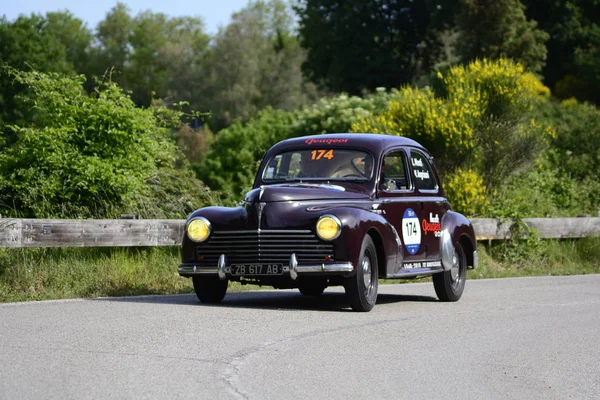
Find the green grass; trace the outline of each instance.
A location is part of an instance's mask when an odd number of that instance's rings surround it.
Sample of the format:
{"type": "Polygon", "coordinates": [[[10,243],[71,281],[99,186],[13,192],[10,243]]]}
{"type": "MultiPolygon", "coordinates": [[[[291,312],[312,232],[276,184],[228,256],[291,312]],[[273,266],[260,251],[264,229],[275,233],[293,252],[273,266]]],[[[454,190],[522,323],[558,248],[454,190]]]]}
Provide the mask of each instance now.
{"type": "Polygon", "coordinates": [[[176,270],[178,255],[177,249],[145,248],[122,248],[118,249],[104,248],[70,249],[17,249],[5,250],[0,253],[0,301],[17,301],[85,297],[118,296],[147,294],[182,293],[191,291],[191,286],[188,280],[177,277],[176,270]]]}
{"type": "Polygon", "coordinates": [[[478,247],[478,252],[480,256],[480,267],[474,271],[469,271],[468,279],[534,276],[551,276],[562,275],[595,274],[600,273],[600,237],[589,237],[580,239],[566,240],[538,240],[533,243],[525,242],[510,249],[503,243],[495,244],[490,247],[480,243],[478,247]]]}
{"type": "MultiPolygon", "coordinates": [[[[179,260],[179,248],[100,248],[56,249],[0,249],[0,302],[136,295],[189,293],[193,291],[191,280],[179,277],[176,271],[179,260]]],[[[575,240],[552,240],[521,243],[515,246],[499,243],[489,247],[480,243],[478,249],[480,256],[480,269],[469,272],[469,279],[530,276],[587,274],[600,273],[600,238],[586,238],[575,240]]],[[[254,289],[259,287],[251,285],[244,286],[237,283],[230,283],[230,291],[254,289]]],[[[380,283],[412,282],[393,280],[380,283]]]]}

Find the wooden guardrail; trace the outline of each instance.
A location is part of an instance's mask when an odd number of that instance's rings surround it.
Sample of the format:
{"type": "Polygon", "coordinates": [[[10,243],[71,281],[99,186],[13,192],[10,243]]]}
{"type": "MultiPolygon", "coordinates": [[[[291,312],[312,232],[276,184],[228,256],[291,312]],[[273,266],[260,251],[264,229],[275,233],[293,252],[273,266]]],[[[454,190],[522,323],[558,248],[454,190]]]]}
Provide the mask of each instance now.
{"type": "MultiPolygon", "coordinates": [[[[184,220],[142,220],[130,219],[108,220],[64,220],[42,219],[0,219],[0,248],[67,247],[95,247],[170,246],[179,245],[183,236],[184,220]]],[[[586,236],[600,236],[600,218],[535,218],[523,219],[523,222],[536,230],[540,238],[578,238],[586,236]]],[[[510,237],[511,233],[510,227],[512,222],[501,221],[494,219],[481,218],[472,220],[478,240],[504,240],[510,237]]]]}

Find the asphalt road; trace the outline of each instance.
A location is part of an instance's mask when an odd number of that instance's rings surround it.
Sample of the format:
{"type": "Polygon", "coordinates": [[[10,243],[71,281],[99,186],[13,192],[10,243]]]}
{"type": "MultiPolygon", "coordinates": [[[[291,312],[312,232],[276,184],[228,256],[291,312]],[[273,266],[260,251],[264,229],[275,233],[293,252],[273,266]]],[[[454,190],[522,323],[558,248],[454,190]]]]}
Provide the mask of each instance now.
{"type": "Polygon", "coordinates": [[[0,399],[173,398],[215,399],[444,399],[600,399],[600,275],[468,281],[464,296],[458,303],[438,303],[431,283],[381,286],[378,304],[371,313],[351,313],[339,291],[329,290],[318,300],[303,297],[297,291],[265,291],[228,294],[220,306],[202,306],[193,295],[37,302],[0,305],[0,399]]]}

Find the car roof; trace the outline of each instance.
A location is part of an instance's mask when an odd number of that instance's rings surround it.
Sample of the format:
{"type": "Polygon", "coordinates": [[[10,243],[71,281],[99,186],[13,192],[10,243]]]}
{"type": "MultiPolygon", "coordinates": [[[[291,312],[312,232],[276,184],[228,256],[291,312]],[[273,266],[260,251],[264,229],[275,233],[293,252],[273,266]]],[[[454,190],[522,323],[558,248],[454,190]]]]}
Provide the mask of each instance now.
{"type": "Polygon", "coordinates": [[[337,133],[333,134],[325,134],[306,136],[288,139],[278,143],[271,148],[271,151],[284,151],[290,148],[296,148],[304,146],[330,146],[356,148],[364,149],[377,155],[391,147],[406,146],[416,147],[426,151],[422,145],[415,141],[405,137],[385,134],[363,133],[337,133]]]}

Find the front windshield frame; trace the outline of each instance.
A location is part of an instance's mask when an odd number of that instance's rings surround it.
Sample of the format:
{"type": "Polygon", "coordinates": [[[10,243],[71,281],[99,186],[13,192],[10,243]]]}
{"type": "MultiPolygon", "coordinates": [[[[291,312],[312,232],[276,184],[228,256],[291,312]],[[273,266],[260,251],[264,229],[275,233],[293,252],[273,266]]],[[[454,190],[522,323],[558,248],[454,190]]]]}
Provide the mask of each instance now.
{"type": "Polygon", "coordinates": [[[371,181],[375,175],[375,158],[372,153],[364,149],[356,148],[323,146],[318,148],[302,148],[288,149],[275,153],[263,165],[258,175],[263,183],[267,184],[287,182],[354,182],[362,183],[371,181]]]}

